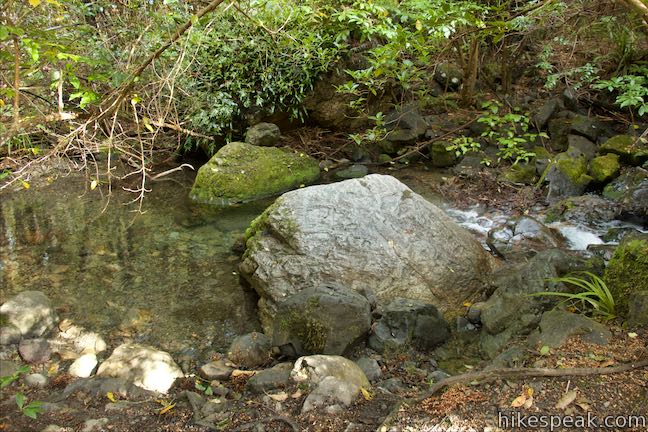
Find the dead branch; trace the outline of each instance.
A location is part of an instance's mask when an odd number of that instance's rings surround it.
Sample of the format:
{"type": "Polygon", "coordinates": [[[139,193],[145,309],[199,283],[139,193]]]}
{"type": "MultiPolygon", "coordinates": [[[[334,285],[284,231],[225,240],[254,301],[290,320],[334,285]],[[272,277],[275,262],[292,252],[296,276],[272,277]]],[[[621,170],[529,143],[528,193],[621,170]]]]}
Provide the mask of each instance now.
{"type": "Polygon", "coordinates": [[[214,137],[209,136],[187,129],[181,127],[181,126],[160,121],[151,121],[150,123],[155,126],[162,128],[170,129],[191,136],[206,139],[211,141],[215,141],[214,137]]]}
{"type": "Polygon", "coordinates": [[[490,381],[496,379],[515,379],[531,377],[556,377],[579,376],[591,376],[617,374],[634,370],[648,367],[648,359],[644,359],[636,362],[628,363],[612,367],[600,368],[568,368],[562,369],[540,368],[498,368],[463,374],[449,377],[434,384],[429,390],[425,391],[414,397],[402,400],[398,402],[377,430],[381,432],[388,430],[400,410],[403,406],[419,403],[432,396],[444,388],[460,383],[476,381],[490,381]]]}

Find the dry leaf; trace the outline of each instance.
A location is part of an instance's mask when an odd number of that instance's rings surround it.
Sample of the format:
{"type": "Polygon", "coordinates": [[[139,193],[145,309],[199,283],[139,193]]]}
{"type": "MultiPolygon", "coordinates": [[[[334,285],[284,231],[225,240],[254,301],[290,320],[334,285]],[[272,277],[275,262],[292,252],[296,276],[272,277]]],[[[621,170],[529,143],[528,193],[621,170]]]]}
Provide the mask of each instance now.
{"type": "Polygon", "coordinates": [[[233,371],[231,375],[232,378],[235,378],[239,376],[246,376],[250,377],[256,374],[258,372],[256,371],[249,371],[237,369],[233,371]]]}
{"type": "Polygon", "coordinates": [[[288,394],[284,392],[279,392],[281,393],[267,395],[272,399],[276,401],[281,402],[282,402],[288,399],[288,394]]]}
{"type": "Polygon", "coordinates": [[[302,396],[302,392],[299,390],[298,390],[289,396],[292,397],[290,398],[296,399],[302,396]]]}
{"type": "Polygon", "coordinates": [[[170,403],[172,404],[168,404],[159,410],[159,415],[162,415],[168,412],[173,409],[176,405],[176,403],[170,403]]]}
{"type": "Polygon", "coordinates": [[[528,397],[523,406],[523,408],[528,409],[532,407],[533,405],[534,400],[532,396],[531,396],[529,397],[528,397]]]}
{"type": "Polygon", "coordinates": [[[558,401],[555,406],[555,408],[560,409],[564,409],[568,407],[575,400],[577,396],[577,392],[576,390],[573,390],[566,392],[558,401]]]}
{"type": "Polygon", "coordinates": [[[360,389],[365,400],[369,401],[373,399],[373,396],[370,391],[362,387],[360,389]]]}
{"type": "Polygon", "coordinates": [[[109,391],[109,392],[106,393],[106,397],[112,402],[115,403],[116,401],[116,397],[115,399],[114,393],[109,391]]]}
{"type": "Polygon", "coordinates": [[[615,361],[610,359],[607,360],[602,362],[599,367],[604,368],[611,366],[615,364],[615,361]]]}
{"type": "Polygon", "coordinates": [[[527,400],[527,398],[526,394],[522,394],[513,400],[511,404],[511,407],[518,408],[524,406],[527,400]]]}

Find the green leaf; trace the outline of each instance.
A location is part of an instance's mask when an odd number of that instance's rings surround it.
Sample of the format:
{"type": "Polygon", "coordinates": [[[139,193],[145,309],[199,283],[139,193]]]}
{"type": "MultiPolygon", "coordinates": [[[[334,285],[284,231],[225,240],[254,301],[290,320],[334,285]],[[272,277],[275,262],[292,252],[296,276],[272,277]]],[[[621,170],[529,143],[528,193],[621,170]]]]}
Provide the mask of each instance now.
{"type": "Polygon", "coordinates": [[[540,351],[540,355],[545,356],[549,354],[550,352],[550,347],[546,345],[545,345],[541,347],[540,351]]]}
{"type": "Polygon", "coordinates": [[[20,409],[22,410],[23,408],[25,399],[23,394],[21,393],[16,393],[15,398],[16,403],[19,408],[20,409]]]}
{"type": "Polygon", "coordinates": [[[0,25],[0,41],[3,41],[9,38],[9,29],[6,27],[8,26],[0,25]]]}

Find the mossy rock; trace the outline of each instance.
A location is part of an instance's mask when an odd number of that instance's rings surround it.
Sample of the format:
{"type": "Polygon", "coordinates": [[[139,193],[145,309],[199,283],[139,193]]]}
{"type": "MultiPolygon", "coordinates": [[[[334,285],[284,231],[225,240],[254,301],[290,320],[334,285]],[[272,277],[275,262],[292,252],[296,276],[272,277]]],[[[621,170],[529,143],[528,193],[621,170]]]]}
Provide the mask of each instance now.
{"type": "Polygon", "coordinates": [[[640,292],[648,289],[648,240],[640,238],[630,238],[622,242],[617,248],[604,273],[604,279],[615,300],[618,314],[625,317],[628,314],[630,299],[640,292]]]}
{"type": "Polygon", "coordinates": [[[603,156],[595,157],[590,163],[589,172],[594,181],[601,183],[605,183],[613,179],[618,176],[620,169],[619,156],[616,154],[610,153],[603,156]]]}
{"type": "Polygon", "coordinates": [[[604,154],[611,153],[619,155],[622,161],[632,165],[639,166],[648,160],[648,145],[646,142],[629,135],[617,135],[607,140],[600,148],[600,153],[604,154]]]}
{"type": "Polygon", "coordinates": [[[233,142],[223,147],[204,165],[199,170],[190,194],[191,199],[201,203],[225,205],[250,201],[282,193],[298,187],[302,184],[312,183],[320,176],[319,163],[314,159],[302,153],[297,153],[287,149],[268,147],[261,147],[239,142],[233,142]]]}
{"type": "Polygon", "coordinates": [[[574,158],[569,157],[564,152],[556,157],[556,169],[566,176],[572,183],[579,185],[587,185],[592,179],[587,173],[587,162],[586,158],[582,156],[574,158]]]}
{"type": "Polygon", "coordinates": [[[503,172],[501,178],[507,181],[514,183],[530,185],[534,183],[536,179],[536,169],[535,165],[527,164],[515,164],[510,167],[503,172]]]}
{"type": "Polygon", "coordinates": [[[430,145],[429,150],[429,157],[430,155],[432,165],[436,167],[448,167],[453,166],[459,161],[454,151],[445,150],[449,146],[453,144],[447,141],[439,141],[430,145]]]}

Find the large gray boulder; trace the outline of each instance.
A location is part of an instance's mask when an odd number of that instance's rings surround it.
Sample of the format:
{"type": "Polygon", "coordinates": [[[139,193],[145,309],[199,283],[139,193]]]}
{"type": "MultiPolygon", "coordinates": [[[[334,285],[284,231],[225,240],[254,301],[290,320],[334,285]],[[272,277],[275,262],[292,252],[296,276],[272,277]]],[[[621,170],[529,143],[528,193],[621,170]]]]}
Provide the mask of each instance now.
{"type": "Polygon", "coordinates": [[[462,228],[441,210],[392,177],[375,174],[334,184],[309,187],[284,194],[257,219],[247,231],[247,248],[240,267],[241,274],[260,295],[259,315],[266,334],[271,334],[278,305],[294,294],[310,287],[332,284],[350,288],[385,305],[399,296],[435,305],[442,311],[461,308],[462,303],[482,289],[493,265],[493,259],[470,233],[462,228]]]}

